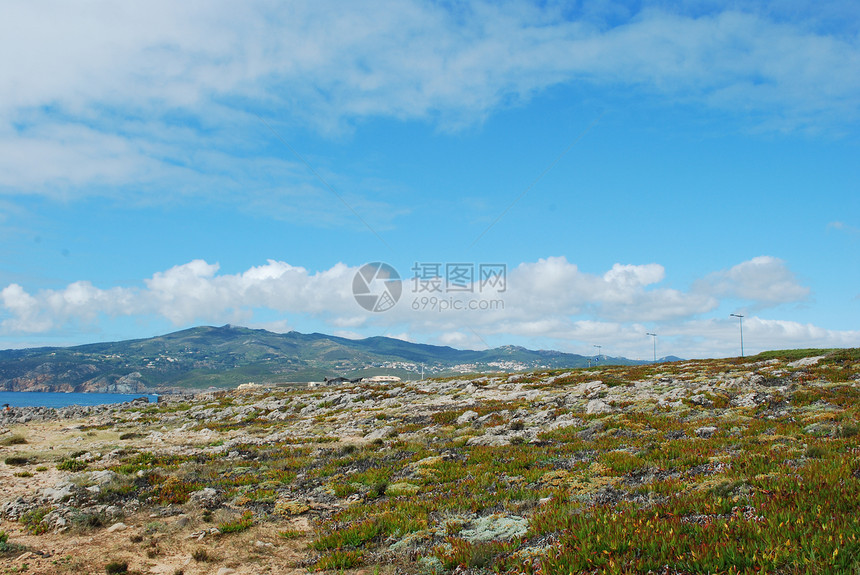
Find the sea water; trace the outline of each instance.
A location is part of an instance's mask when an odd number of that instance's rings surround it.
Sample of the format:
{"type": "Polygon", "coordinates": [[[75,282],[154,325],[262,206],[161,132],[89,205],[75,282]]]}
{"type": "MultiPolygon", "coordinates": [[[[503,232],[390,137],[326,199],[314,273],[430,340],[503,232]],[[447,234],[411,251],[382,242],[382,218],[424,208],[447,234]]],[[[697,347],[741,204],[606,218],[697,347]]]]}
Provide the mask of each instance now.
{"type": "Polygon", "coordinates": [[[85,393],[41,392],[0,392],[0,407],[6,404],[12,407],[44,407],[59,408],[71,405],[88,406],[121,403],[130,401],[136,398],[145,397],[151,402],[158,402],[158,396],[150,394],[85,393]]]}

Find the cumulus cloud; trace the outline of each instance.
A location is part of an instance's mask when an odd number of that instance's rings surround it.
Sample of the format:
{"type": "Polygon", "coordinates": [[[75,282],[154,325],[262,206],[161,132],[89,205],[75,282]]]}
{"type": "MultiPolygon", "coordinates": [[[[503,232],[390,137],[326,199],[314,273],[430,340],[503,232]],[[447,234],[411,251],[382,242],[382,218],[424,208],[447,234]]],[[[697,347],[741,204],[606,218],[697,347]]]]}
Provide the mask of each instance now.
{"type": "Polygon", "coordinates": [[[68,322],[79,321],[89,322],[94,320],[102,313],[112,315],[131,315],[141,311],[136,307],[131,291],[120,287],[102,291],[84,280],[69,284],[64,290],[47,290],[39,293],[35,296],[28,294],[19,284],[11,284],[0,292],[0,301],[11,316],[0,323],[4,330],[13,333],[41,333],[68,322]]]}
{"type": "Polygon", "coordinates": [[[4,320],[2,326],[12,332],[24,333],[45,331],[51,328],[51,322],[37,319],[39,311],[39,302],[18,284],[11,284],[0,292],[0,298],[5,309],[12,314],[12,318],[4,320]]]}
{"type": "MultiPolygon", "coordinates": [[[[357,304],[352,293],[353,279],[359,268],[341,263],[316,273],[275,259],[235,274],[221,274],[219,264],[196,260],[155,273],[140,285],[101,289],[86,281],[77,281],[61,289],[30,293],[19,284],[10,284],[0,291],[0,328],[6,336],[48,332],[76,324],[97,324],[105,317],[161,317],[180,327],[202,323],[238,323],[284,331],[299,321],[314,320],[330,332],[356,338],[363,332],[397,334],[400,339],[428,341],[457,346],[484,347],[492,340],[525,340],[592,355],[591,342],[613,342],[602,351],[639,357],[646,346],[645,332],[659,325],[660,339],[673,339],[676,355],[713,354],[718,349],[730,356],[735,346],[737,324],[726,319],[707,319],[707,315],[719,306],[722,298],[743,298],[762,308],[807,297],[809,289],[799,285],[783,261],[764,255],[706,276],[686,291],[662,286],[666,270],[658,264],[617,264],[602,274],[585,273],[562,256],[519,264],[509,272],[505,289],[474,283],[467,291],[429,294],[418,290],[410,277],[403,280],[403,294],[396,307],[381,313],[367,312],[357,304]]],[[[743,324],[749,346],[771,347],[860,345],[860,332],[826,330],[813,325],[761,318],[750,313],[743,324]]]]}
{"type": "Polygon", "coordinates": [[[218,275],[219,265],[197,260],[155,274],[143,282],[145,287],[100,289],[87,282],[75,282],[61,290],[44,290],[32,295],[16,284],[8,285],[0,294],[0,300],[9,316],[0,324],[6,332],[45,332],[71,321],[94,322],[101,316],[133,316],[154,314],[170,320],[174,325],[187,325],[194,322],[247,321],[253,319],[253,309],[258,308],[307,314],[337,314],[346,320],[357,313],[350,289],[351,269],[342,264],[312,275],[306,269],[273,260],[239,274],[218,275]]]}
{"type": "MultiPolygon", "coordinates": [[[[570,327],[565,319],[581,315],[626,322],[662,321],[695,316],[711,311],[719,304],[715,296],[654,286],[664,279],[665,269],[657,264],[633,265],[616,264],[602,275],[584,273],[564,257],[551,257],[521,264],[510,272],[504,291],[498,286],[482,285],[479,279],[459,290],[424,291],[407,278],[403,283],[402,302],[384,314],[368,315],[356,304],[351,289],[357,268],[341,264],[316,273],[274,259],[238,274],[219,274],[219,264],[196,260],[161,271],[143,281],[143,287],[118,287],[103,291],[88,282],[75,282],[61,290],[45,290],[32,295],[15,283],[2,291],[2,305],[11,317],[5,320],[6,330],[44,331],[71,318],[91,322],[100,314],[115,316],[155,314],[177,325],[226,319],[252,321],[254,308],[322,317],[338,328],[359,327],[371,318],[389,325],[410,324],[422,327],[424,331],[456,331],[460,317],[469,317],[472,325],[524,334],[552,333],[570,327]]],[[[808,290],[790,283],[784,263],[768,258],[757,258],[711,276],[707,283],[712,294],[740,295],[767,303],[781,301],[794,292],[806,294],[808,290]]]]}
{"type": "Polygon", "coordinates": [[[810,289],[799,284],[795,276],[782,260],[769,256],[759,256],[725,270],[711,274],[702,280],[697,286],[700,291],[712,294],[718,297],[726,297],[742,299],[754,302],[756,306],[765,307],[804,300],[810,295],[810,289]]]}
{"type": "MultiPolygon", "coordinates": [[[[836,330],[824,328],[813,324],[754,316],[746,316],[743,321],[743,332],[746,355],[774,349],[858,347],[860,343],[860,330],[836,330]]],[[[670,337],[677,354],[688,357],[733,356],[740,355],[739,329],[738,322],[731,318],[711,318],[686,321],[667,327],[664,334],[670,337]]]]}
{"type": "Polygon", "coordinates": [[[653,321],[693,315],[709,311],[717,305],[717,301],[712,297],[695,293],[685,293],[669,288],[646,288],[663,280],[666,270],[658,264],[632,265],[616,264],[602,276],[584,273],[563,257],[552,257],[533,263],[523,263],[512,271],[509,284],[517,287],[506,300],[506,311],[515,315],[525,309],[527,315],[538,309],[551,313],[566,315],[581,313],[591,313],[597,316],[628,321],[653,321]]]}

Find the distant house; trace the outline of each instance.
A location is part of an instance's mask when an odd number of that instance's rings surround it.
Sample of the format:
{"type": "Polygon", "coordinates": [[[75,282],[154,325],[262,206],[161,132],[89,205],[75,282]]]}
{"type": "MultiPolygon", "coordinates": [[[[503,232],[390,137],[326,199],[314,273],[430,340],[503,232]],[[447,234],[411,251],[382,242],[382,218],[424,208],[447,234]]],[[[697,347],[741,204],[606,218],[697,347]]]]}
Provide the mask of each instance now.
{"type": "Polygon", "coordinates": [[[363,378],[361,381],[364,383],[396,383],[401,382],[401,378],[396,376],[384,375],[380,375],[367,378],[363,378]]]}
{"type": "Polygon", "coordinates": [[[348,383],[357,383],[361,381],[361,378],[351,379],[344,377],[340,377],[328,378],[324,378],[324,383],[328,385],[334,385],[348,383]]]}

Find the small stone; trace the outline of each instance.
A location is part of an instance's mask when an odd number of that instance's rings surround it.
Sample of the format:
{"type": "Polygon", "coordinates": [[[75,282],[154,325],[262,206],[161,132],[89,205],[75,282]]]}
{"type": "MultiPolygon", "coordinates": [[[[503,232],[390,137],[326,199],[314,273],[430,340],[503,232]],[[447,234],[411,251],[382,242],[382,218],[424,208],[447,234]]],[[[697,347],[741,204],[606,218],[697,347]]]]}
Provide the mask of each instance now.
{"type": "Polygon", "coordinates": [[[600,399],[593,399],[588,402],[586,409],[586,414],[595,414],[608,413],[613,411],[613,408],[605,402],[600,399]]]}
{"type": "Polygon", "coordinates": [[[207,509],[212,509],[218,506],[218,498],[217,491],[212,488],[204,488],[204,489],[193,492],[189,495],[189,503],[195,506],[200,506],[207,509]]]}
{"type": "Polygon", "coordinates": [[[697,394],[699,395],[694,395],[689,398],[689,401],[695,405],[708,408],[713,407],[713,401],[708,398],[702,394],[697,394]]]}
{"type": "Polygon", "coordinates": [[[500,435],[487,434],[479,436],[472,437],[466,441],[468,446],[481,446],[500,447],[510,445],[510,437],[506,435],[500,435]]]}
{"type": "Polygon", "coordinates": [[[128,528],[128,527],[129,526],[122,522],[118,522],[114,524],[107,528],[107,532],[111,533],[115,532],[122,531],[128,528]]]}
{"type": "Polygon", "coordinates": [[[818,364],[820,360],[824,359],[825,356],[816,356],[812,357],[803,358],[787,364],[788,367],[793,368],[804,367],[818,364]]]}
{"type": "Polygon", "coordinates": [[[732,405],[739,407],[748,408],[757,406],[761,402],[758,398],[757,394],[753,392],[748,394],[742,395],[732,400],[732,405]]]}
{"type": "Polygon", "coordinates": [[[710,438],[717,430],[717,428],[712,426],[703,426],[695,430],[696,435],[701,438],[710,438]]]}
{"type": "Polygon", "coordinates": [[[73,485],[70,483],[65,483],[53,488],[47,488],[42,491],[42,496],[54,503],[58,503],[72,496],[73,485]]]}
{"type": "Polygon", "coordinates": [[[390,426],[386,426],[381,428],[366,435],[365,439],[369,441],[373,441],[378,439],[382,439],[388,437],[395,432],[394,427],[390,426]]]}
{"type": "Polygon", "coordinates": [[[456,422],[459,426],[470,422],[478,418],[479,414],[476,412],[471,410],[467,410],[457,418],[456,422]]]}
{"type": "Polygon", "coordinates": [[[110,470],[97,470],[89,473],[90,479],[99,485],[103,485],[113,480],[117,477],[116,473],[110,470]]]}

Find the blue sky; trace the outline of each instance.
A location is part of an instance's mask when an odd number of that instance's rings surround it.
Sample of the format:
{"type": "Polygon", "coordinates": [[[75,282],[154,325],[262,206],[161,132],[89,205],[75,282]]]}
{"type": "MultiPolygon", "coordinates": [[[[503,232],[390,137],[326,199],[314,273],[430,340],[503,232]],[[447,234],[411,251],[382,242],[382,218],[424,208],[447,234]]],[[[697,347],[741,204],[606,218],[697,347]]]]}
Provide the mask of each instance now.
{"type": "MultiPolygon", "coordinates": [[[[738,314],[743,314],[746,353],[778,348],[860,346],[860,26],[860,8],[855,2],[693,3],[633,2],[323,2],[90,3],[12,2],[0,7],[0,348],[65,345],[151,336],[195,325],[231,323],[280,331],[325,332],[351,337],[378,335],[470,348],[513,344],[583,353],[651,357],[650,331],[658,334],[658,355],[709,357],[739,354],[738,314]],[[403,281],[398,303],[387,311],[367,312],[353,298],[354,279],[362,264],[388,262],[403,281]],[[477,274],[462,292],[444,283],[446,265],[477,274]],[[504,265],[504,288],[479,282],[481,266],[504,265]]],[[[379,296],[392,285],[379,279],[368,288],[379,296]]]]}

